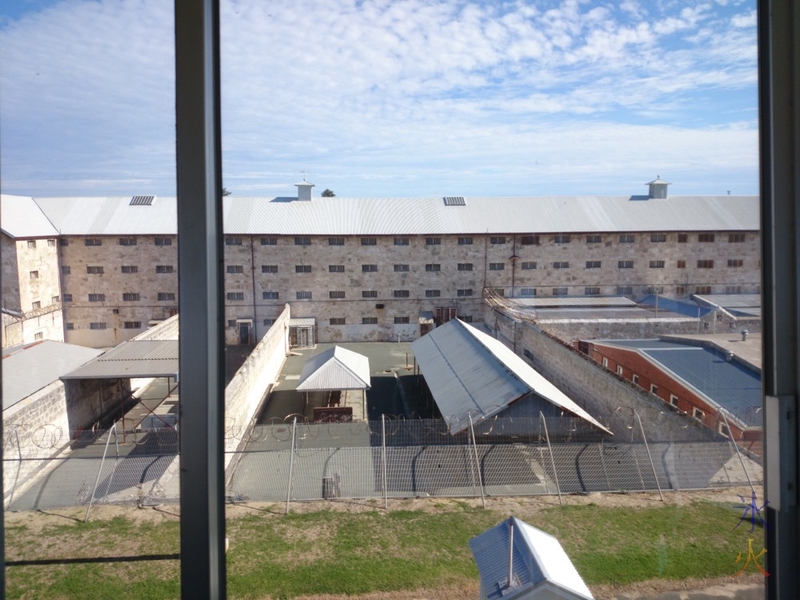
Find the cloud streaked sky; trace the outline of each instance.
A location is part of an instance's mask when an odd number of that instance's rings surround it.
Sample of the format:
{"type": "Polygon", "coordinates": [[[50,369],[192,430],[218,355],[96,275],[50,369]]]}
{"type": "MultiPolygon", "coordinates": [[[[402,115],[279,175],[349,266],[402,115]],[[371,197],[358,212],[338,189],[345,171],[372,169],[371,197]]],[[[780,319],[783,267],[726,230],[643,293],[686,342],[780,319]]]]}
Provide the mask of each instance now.
{"type": "MultiPolygon", "coordinates": [[[[470,2],[451,0],[276,1],[222,0],[223,169],[225,186],[236,195],[290,195],[304,170],[318,192],[327,187],[341,196],[639,194],[657,173],[672,183],[672,194],[758,194],[756,31],[754,0],[624,0],[620,2],[585,0],[470,2]]],[[[175,195],[173,12],[166,0],[21,0],[0,5],[0,170],[3,192],[28,195],[175,195]]]]}

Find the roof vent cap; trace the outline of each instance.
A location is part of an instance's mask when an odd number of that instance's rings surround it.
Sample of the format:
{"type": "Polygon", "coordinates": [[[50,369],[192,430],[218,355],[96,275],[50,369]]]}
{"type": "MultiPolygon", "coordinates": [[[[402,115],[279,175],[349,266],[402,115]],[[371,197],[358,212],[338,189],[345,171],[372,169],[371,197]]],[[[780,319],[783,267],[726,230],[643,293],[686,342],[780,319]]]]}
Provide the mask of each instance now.
{"type": "Polygon", "coordinates": [[[295,184],[298,189],[298,194],[297,199],[301,201],[310,201],[312,198],[312,189],[314,186],[314,184],[306,181],[305,176],[302,181],[295,184]]]}
{"type": "Polygon", "coordinates": [[[649,186],[649,199],[667,199],[667,186],[672,184],[661,179],[659,174],[656,179],[646,184],[649,186]]]}

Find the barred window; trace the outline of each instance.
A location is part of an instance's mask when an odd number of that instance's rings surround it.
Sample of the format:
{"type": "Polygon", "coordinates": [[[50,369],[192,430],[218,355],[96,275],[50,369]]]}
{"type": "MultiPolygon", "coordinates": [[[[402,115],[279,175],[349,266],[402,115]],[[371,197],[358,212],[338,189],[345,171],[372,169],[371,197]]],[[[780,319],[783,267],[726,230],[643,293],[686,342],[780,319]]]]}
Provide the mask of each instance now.
{"type": "Polygon", "coordinates": [[[375,290],[362,290],[362,298],[377,298],[379,293],[375,290]]]}
{"type": "Polygon", "coordinates": [[[601,268],[601,261],[587,261],[586,264],[586,269],[597,269],[601,268]]]}
{"type": "Polygon", "coordinates": [[[521,237],[521,245],[540,245],[540,235],[527,235],[521,237]]]}
{"type": "Polygon", "coordinates": [[[244,270],[242,265],[227,265],[226,268],[226,272],[229,274],[241,274],[245,271],[244,270]]]}
{"type": "Polygon", "coordinates": [[[616,289],[616,293],[619,295],[629,295],[633,294],[633,290],[632,286],[618,286],[616,289]]]}
{"type": "Polygon", "coordinates": [[[634,243],[635,241],[635,236],[632,234],[621,234],[619,237],[619,243],[634,243]]]}
{"type": "Polygon", "coordinates": [[[602,239],[601,235],[593,234],[591,235],[587,235],[586,238],[586,243],[601,243],[602,239]]]}
{"type": "Polygon", "coordinates": [[[711,294],[712,290],[711,286],[695,286],[695,294],[701,294],[699,295],[707,294],[711,294]]]}
{"type": "Polygon", "coordinates": [[[710,268],[714,268],[714,260],[698,260],[697,263],[697,268],[704,268],[708,269],[710,268]]]}
{"type": "Polygon", "coordinates": [[[677,263],[677,268],[682,269],[686,268],[686,261],[684,260],[678,260],[677,263]]]}
{"type": "Polygon", "coordinates": [[[85,246],[101,246],[103,241],[99,238],[85,238],[84,242],[85,246]]]}
{"type": "Polygon", "coordinates": [[[394,290],[392,295],[396,298],[406,298],[410,297],[410,293],[409,290],[394,290]]]}
{"type": "Polygon", "coordinates": [[[405,237],[395,237],[394,240],[394,245],[397,246],[408,246],[410,243],[409,238],[405,237]]]}
{"type": "Polygon", "coordinates": [[[458,317],[462,322],[467,323],[472,323],[473,321],[473,316],[471,315],[458,315],[458,317]]]}
{"type": "Polygon", "coordinates": [[[473,290],[470,288],[466,288],[464,289],[458,289],[457,292],[457,296],[460,297],[469,297],[473,295],[473,290]]]}
{"type": "Polygon", "coordinates": [[[473,264],[471,263],[458,263],[458,271],[472,271],[473,269],[473,264]]]}
{"type": "Polygon", "coordinates": [[[261,269],[261,273],[274,274],[278,272],[278,265],[262,265],[261,269]]]}
{"type": "Polygon", "coordinates": [[[347,320],[343,317],[331,317],[329,320],[329,324],[332,325],[345,325],[347,320]]]}
{"type": "Polygon", "coordinates": [[[105,301],[105,294],[99,293],[92,293],[88,294],[88,301],[91,302],[101,302],[105,301]]]}
{"type": "MultiPolygon", "coordinates": [[[[225,240],[225,244],[229,246],[239,246],[243,245],[243,241],[241,237],[226,236],[225,240]]],[[[164,238],[156,238],[159,239],[166,239],[164,238]]],[[[158,246],[158,242],[157,243],[158,246]]]]}
{"type": "Polygon", "coordinates": [[[726,286],[725,294],[741,294],[742,292],[742,286],[738,285],[733,286],[729,285],[730,286],[726,286]]]}
{"type": "Polygon", "coordinates": [[[41,301],[33,301],[32,304],[32,310],[36,310],[41,308],[41,301]]]}
{"type": "MultiPolygon", "coordinates": [[[[154,241],[156,246],[167,246],[172,245],[172,239],[168,237],[156,237],[154,241]]],[[[235,245],[241,245],[241,238],[227,238],[230,239],[239,239],[239,243],[235,245]]]]}
{"type": "Polygon", "coordinates": [[[471,237],[458,237],[458,245],[472,245],[473,243],[473,238],[471,237]]]}
{"type": "Polygon", "coordinates": [[[63,302],[72,302],[73,298],[72,294],[65,293],[64,295],[63,293],[63,302]]]}
{"type": "Polygon", "coordinates": [[[434,264],[426,264],[425,267],[426,272],[437,272],[441,271],[441,266],[442,265],[433,263],[434,264]]]}
{"type": "Polygon", "coordinates": [[[228,301],[243,301],[244,299],[244,293],[242,292],[228,292],[226,296],[228,301]]]}
{"type": "Polygon", "coordinates": [[[38,279],[39,277],[39,270],[29,271],[29,278],[32,279],[38,279]]]}
{"type": "Polygon", "coordinates": [[[410,268],[408,264],[395,264],[394,267],[394,271],[397,272],[408,272],[410,268]]]}
{"type": "Polygon", "coordinates": [[[664,233],[653,233],[650,238],[652,243],[661,243],[666,242],[666,234],[664,233]]]}
{"type": "Polygon", "coordinates": [[[426,245],[430,246],[431,245],[441,245],[441,238],[439,237],[427,237],[426,240],[426,245]]]}
{"type": "Polygon", "coordinates": [[[361,245],[364,246],[373,246],[377,244],[377,238],[373,237],[362,237],[361,240],[361,245]]]}
{"type": "Polygon", "coordinates": [[[677,237],[678,244],[679,243],[687,243],[688,241],[688,234],[683,233],[679,233],[677,237]]]}
{"type": "Polygon", "coordinates": [[[525,297],[536,296],[536,289],[534,288],[521,288],[520,293],[521,296],[525,297]]]}
{"type": "Polygon", "coordinates": [[[90,330],[104,330],[107,328],[107,324],[104,322],[90,322],[89,327],[90,330]]]}
{"type": "Polygon", "coordinates": [[[332,299],[344,299],[345,297],[345,291],[335,290],[337,291],[329,291],[329,298],[332,299]]]}
{"type": "Polygon", "coordinates": [[[585,287],[584,295],[600,295],[600,288],[598,287],[585,287]]]}
{"type": "Polygon", "coordinates": [[[275,237],[261,237],[260,240],[260,244],[263,245],[268,245],[272,246],[277,245],[277,238],[275,237]]]}
{"type": "Polygon", "coordinates": [[[535,261],[522,261],[521,266],[522,270],[532,270],[537,269],[537,262],[535,261]]]}
{"type": "Polygon", "coordinates": [[[662,286],[649,286],[647,289],[647,293],[650,294],[663,294],[664,292],[664,287],[662,286]]]}
{"type": "Polygon", "coordinates": [[[377,272],[378,270],[378,265],[376,264],[362,264],[362,272],[377,272]]]}
{"type": "Polygon", "coordinates": [[[618,268],[621,269],[632,269],[634,266],[634,261],[630,260],[626,260],[622,261],[618,261],[618,268]]]}
{"type": "Polygon", "coordinates": [[[675,292],[677,296],[685,296],[686,294],[686,286],[682,285],[679,285],[675,287],[675,292]]]}
{"type": "Polygon", "coordinates": [[[174,269],[173,265],[157,265],[156,268],[156,273],[161,274],[166,274],[173,273],[174,269]]]}
{"type": "Polygon", "coordinates": [[[728,242],[731,243],[741,243],[745,242],[745,234],[743,233],[731,233],[728,238],[728,242]]]}
{"type": "Polygon", "coordinates": [[[366,324],[373,325],[378,323],[378,321],[377,317],[362,317],[362,321],[361,322],[362,324],[366,324]]]}
{"type": "Polygon", "coordinates": [[[269,318],[265,318],[262,323],[263,323],[264,326],[271,326],[275,323],[276,319],[269,318]]]}
{"type": "Polygon", "coordinates": [[[33,249],[37,248],[36,247],[36,241],[34,240],[28,240],[27,243],[27,247],[33,249]]]}
{"type": "Polygon", "coordinates": [[[336,237],[329,237],[328,244],[332,246],[343,246],[345,243],[344,237],[338,236],[336,237]]]}
{"type": "Polygon", "coordinates": [[[62,246],[68,246],[69,244],[69,240],[66,238],[59,238],[59,245],[62,246]]]}
{"type": "Polygon", "coordinates": [[[296,294],[296,299],[301,300],[308,300],[312,299],[312,292],[310,291],[297,291],[296,294]]]}
{"type": "Polygon", "coordinates": [[[345,272],[345,268],[344,265],[329,265],[329,272],[332,273],[341,273],[345,272]]]}
{"type": "Polygon", "coordinates": [[[133,237],[126,237],[122,238],[119,238],[119,245],[124,246],[136,246],[137,244],[137,238],[133,237]]]}
{"type": "Polygon", "coordinates": [[[295,268],[295,272],[298,273],[309,273],[313,270],[312,269],[311,265],[296,265],[295,268]]]}
{"type": "Polygon", "coordinates": [[[505,244],[506,240],[505,236],[491,236],[490,239],[490,244],[500,245],[501,244],[505,244]]]}
{"type": "Polygon", "coordinates": [[[557,235],[553,237],[553,242],[559,244],[565,244],[570,243],[571,239],[571,236],[566,234],[560,234],[562,235],[557,235]]]}
{"type": "MultiPolygon", "coordinates": [[[[176,297],[175,293],[171,292],[160,292],[157,297],[158,301],[175,301],[176,297]]],[[[228,293],[228,298],[230,301],[230,295],[232,294],[228,293]]],[[[242,297],[243,300],[243,294],[239,293],[242,297]]]]}
{"type": "Polygon", "coordinates": [[[736,268],[743,267],[743,259],[728,259],[727,264],[729,268],[736,268]]]}
{"type": "Polygon", "coordinates": [[[73,322],[67,322],[65,325],[65,329],[68,330],[73,330],[75,329],[74,324],[73,322]]]}
{"type": "Polygon", "coordinates": [[[103,274],[104,270],[103,266],[87,266],[87,274],[103,274]]]}
{"type": "Polygon", "coordinates": [[[397,324],[407,324],[411,321],[410,320],[408,316],[398,316],[394,317],[394,323],[397,324]]]}
{"type": "Polygon", "coordinates": [[[701,242],[707,243],[714,242],[715,240],[715,234],[711,233],[702,233],[698,235],[698,241],[701,242]]]}
{"type": "Polygon", "coordinates": [[[138,293],[134,293],[130,292],[132,293],[123,293],[122,296],[122,300],[125,301],[139,301],[140,299],[140,294],[138,293]]]}
{"type": "Polygon", "coordinates": [[[441,295],[441,291],[437,289],[428,289],[430,290],[425,290],[425,296],[429,298],[434,297],[440,297],[441,295]]]}
{"type": "Polygon", "coordinates": [[[279,292],[275,291],[263,291],[262,294],[262,299],[267,300],[275,300],[279,299],[279,292]]]}
{"type": "Polygon", "coordinates": [[[138,273],[138,266],[134,265],[123,265],[119,268],[121,269],[121,273],[129,274],[138,273]]]}
{"type": "Polygon", "coordinates": [[[492,271],[500,271],[505,269],[505,263],[500,262],[502,263],[489,263],[489,270],[492,271]]]}
{"type": "Polygon", "coordinates": [[[558,262],[554,262],[553,264],[553,268],[556,269],[565,269],[569,268],[569,262],[565,261],[560,261],[558,262]]]}
{"type": "Polygon", "coordinates": [[[568,288],[562,287],[560,288],[553,288],[552,293],[553,296],[564,296],[568,294],[568,288]]]}
{"type": "Polygon", "coordinates": [[[310,237],[299,236],[294,238],[294,241],[295,245],[300,245],[302,246],[311,245],[311,241],[310,237]]]}
{"type": "Polygon", "coordinates": [[[665,261],[661,260],[653,260],[649,262],[649,268],[664,268],[665,266],[665,261]]]}
{"type": "Polygon", "coordinates": [[[141,321],[125,321],[124,324],[124,329],[141,329],[142,325],[141,321]]]}

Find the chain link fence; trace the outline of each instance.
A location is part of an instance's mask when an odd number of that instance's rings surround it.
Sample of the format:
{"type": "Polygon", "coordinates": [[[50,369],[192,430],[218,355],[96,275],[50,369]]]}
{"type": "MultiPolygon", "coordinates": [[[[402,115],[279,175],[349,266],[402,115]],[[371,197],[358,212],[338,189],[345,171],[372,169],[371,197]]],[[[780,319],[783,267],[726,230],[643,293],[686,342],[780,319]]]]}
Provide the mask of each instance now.
{"type": "MultiPolygon", "coordinates": [[[[490,418],[457,435],[450,435],[444,420],[407,420],[385,416],[380,421],[312,424],[297,415],[250,428],[246,433],[226,432],[243,440],[243,451],[229,455],[228,501],[287,502],[309,500],[341,498],[370,498],[383,499],[432,496],[471,497],[572,494],[608,491],[668,491],[764,484],[760,457],[722,437],[717,441],[649,441],[643,425],[634,413],[628,430],[613,437],[604,437],[578,419],[563,417],[505,419],[490,418]]],[[[178,432],[173,426],[148,431],[118,432],[115,427],[106,431],[81,432],[53,458],[62,441],[56,430],[8,431],[4,439],[5,501],[10,510],[42,510],[73,506],[87,506],[103,503],[150,505],[179,500],[178,432]]]]}

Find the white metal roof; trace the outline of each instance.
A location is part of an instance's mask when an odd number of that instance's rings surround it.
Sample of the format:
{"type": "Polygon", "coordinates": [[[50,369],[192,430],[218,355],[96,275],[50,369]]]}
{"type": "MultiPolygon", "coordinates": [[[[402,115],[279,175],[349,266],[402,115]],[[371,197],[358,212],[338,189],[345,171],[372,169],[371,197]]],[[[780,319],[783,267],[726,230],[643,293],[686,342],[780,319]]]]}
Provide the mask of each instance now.
{"type": "Polygon", "coordinates": [[[458,319],[454,319],[411,343],[411,347],[430,390],[451,433],[455,434],[469,426],[469,416],[475,423],[499,413],[512,402],[532,392],[561,408],[588,421],[605,432],[612,433],[508,348],[499,341],[458,319]]]}
{"type": "MultiPolygon", "coordinates": [[[[310,201],[299,201],[294,198],[236,197],[223,197],[225,233],[247,235],[271,234],[280,235],[404,235],[484,233],[565,233],[635,231],[753,231],[759,230],[759,202],[757,196],[676,196],[666,199],[650,200],[643,196],[466,197],[466,206],[446,206],[441,196],[420,198],[315,198],[310,201]]],[[[130,206],[130,197],[104,198],[36,198],[35,202],[63,235],[123,235],[176,234],[176,198],[158,196],[151,206],[130,206]]]]}
{"type": "Polygon", "coordinates": [[[61,379],[104,379],[154,377],[176,377],[179,372],[179,340],[128,340],[105,353],[79,368],[62,376],[61,379]]]}
{"type": "Polygon", "coordinates": [[[72,371],[81,365],[101,354],[101,350],[60,342],[47,340],[3,350],[2,366],[3,370],[2,386],[3,396],[3,411],[58,379],[63,375],[72,371]]]}
{"type": "Polygon", "coordinates": [[[518,305],[535,308],[554,307],[635,307],[636,303],[632,300],[628,298],[620,296],[586,296],[576,297],[558,296],[552,297],[514,297],[513,300],[518,305]]]}
{"type": "Polygon", "coordinates": [[[0,198],[0,223],[2,223],[2,231],[13,238],[40,238],[47,237],[52,238],[58,236],[58,231],[36,204],[33,198],[27,197],[2,194],[0,198]]]}
{"type": "Polygon", "coordinates": [[[711,304],[727,308],[761,308],[761,294],[709,294],[707,295],[695,295],[696,298],[711,304]]]}
{"type": "Polygon", "coordinates": [[[481,577],[481,598],[493,600],[525,600],[561,598],[567,600],[591,600],[593,596],[561,545],[557,538],[516,518],[512,517],[468,541],[481,577]],[[512,558],[512,574],[513,584],[509,586],[509,558],[512,558]],[[513,549],[509,554],[513,542],[513,549]]]}
{"type": "Polygon", "coordinates": [[[302,391],[318,391],[370,389],[370,370],[368,357],[339,346],[335,346],[313,356],[305,363],[296,389],[302,391]]]}

